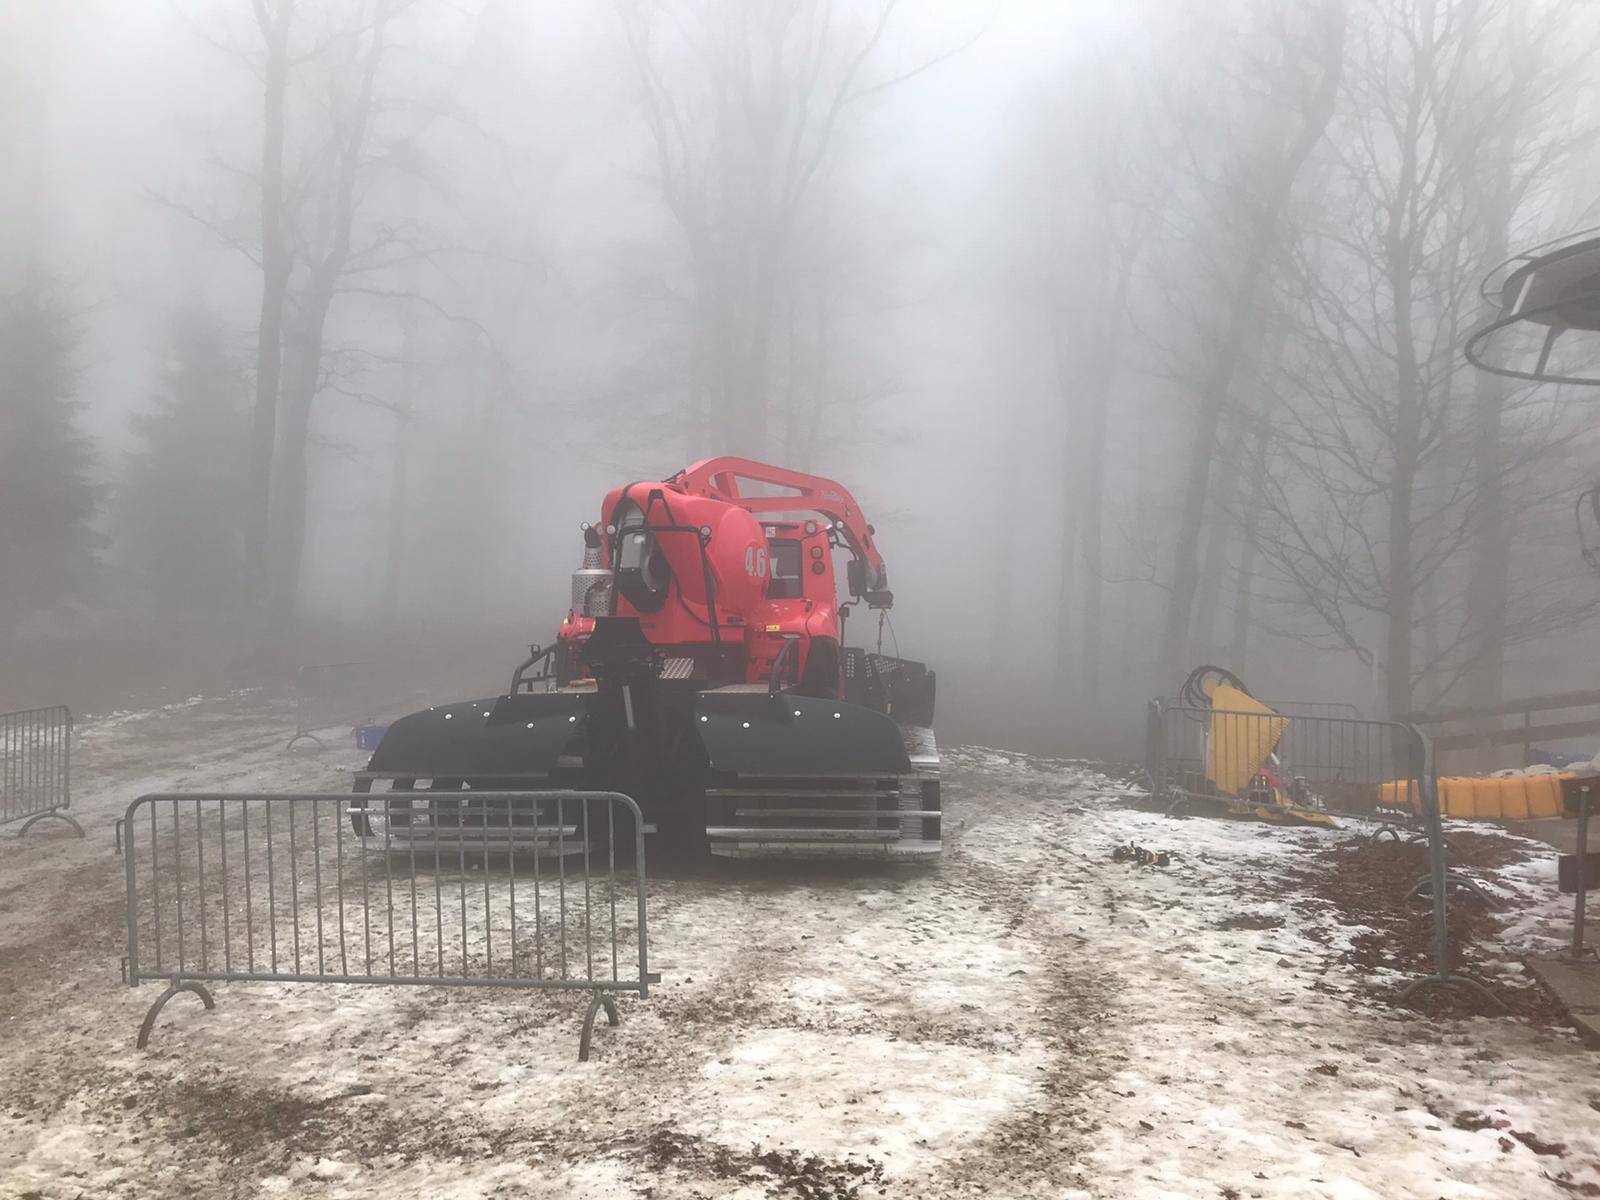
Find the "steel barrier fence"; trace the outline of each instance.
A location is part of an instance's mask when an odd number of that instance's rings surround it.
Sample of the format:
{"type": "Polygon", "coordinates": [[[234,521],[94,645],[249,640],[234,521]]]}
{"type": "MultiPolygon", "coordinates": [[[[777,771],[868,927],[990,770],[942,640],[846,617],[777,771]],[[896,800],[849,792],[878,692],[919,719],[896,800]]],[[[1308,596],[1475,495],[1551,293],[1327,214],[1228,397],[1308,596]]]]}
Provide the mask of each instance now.
{"type": "Polygon", "coordinates": [[[159,793],[130,803],[123,821],[127,901],[127,983],[159,980],[169,985],[145,1015],[136,1043],[142,1049],[164,1004],[179,992],[194,992],[210,1010],[215,1004],[204,982],[296,982],[550,989],[590,993],[580,1040],[580,1060],[587,1059],[595,1016],[603,1007],[611,1024],[619,1023],[615,993],[648,995],[649,973],[643,824],[635,801],[619,793],[565,791],[459,792],[458,805],[477,810],[479,839],[441,828],[432,840],[409,822],[411,798],[404,795],[159,793]],[[490,835],[498,820],[514,812],[540,830],[527,853],[510,852],[490,835]],[[387,813],[404,805],[406,837],[394,840],[387,813]]]}
{"type": "Polygon", "coordinates": [[[1339,717],[1359,720],[1365,718],[1359,706],[1348,702],[1306,701],[1296,700],[1278,701],[1269,699],[1261,701],[1267,706],[1285,715],[1294,716],[1329,717],[1339,717]]]}
{"type": "MultiPolygon", "coordinates": [[[[1355,719],[1363,719],[1363,713],[1357,705],[1346,702],[1262,699],[1261,703],[1283,716],[1345,717],[1355,719]]],[[[1175,697],[1162,697],[1158,702],[1166,708],[1182,707],[1182,701],[1175,697]]]]}
{"type": "Polygon", "coordinates": [[[1448,892],[1473,886],[1450,871],[1429,741],[1415,725],[1319,715],[1225,711],[1170,705],[1155,699],[1148,707],[1146,766],[1153,795],[1166,802],[1169,813],[1191,800],[1213,801],[1239,810],[1284,803],[1334,816],[1377,822],[1399,841],[1401,827],[1410,830],[1411,840],[1427,842],[1428,873],[1411,892],[1428,897],[1432,911],[1434,970],[1402,988],[1403,997],[1429,986],[1452,986],[1474,991],[1498,1007],[1501,1002],[1477,981],[1458,972],[1453,966],[1448,928],[1448,892]]]}
{"type": "Polygon", "coordinates": [[[37,822],[51,818],[68,823],[82,838],[84,829],[67,811],[71,801],[70,761],[73,724],[70,710],[65,705],[44,708],[0,713],[0,824],[26,819],[16,836],[20,837],[37,822]]]}
{"type": "Polygon", "coordinates": [[[1421,816],[1423,780],[1429,759],[1425,737],[1413,726],[1354,718],[1286,713],[1222,712],[1155,701],[1151,703],[1146,762],[1154,792],[1177,806],[1193,798],[1249,804],[1270,801],[1274,788],[1293,804],[1335,815],[1373,819],[1389,825],[1410,825],[1421,816]]]}
{"type": "Polygon", "coordinates": [[[285,748],[291,748],[301,740],[313,740],[319,747],[327,748],[316,732],[347,721],[352,724],[372,718],[387,697],[383,676],[375,664],[367,661],[304,665],[297,670],[295,683],[296,730],[285,748]]]}

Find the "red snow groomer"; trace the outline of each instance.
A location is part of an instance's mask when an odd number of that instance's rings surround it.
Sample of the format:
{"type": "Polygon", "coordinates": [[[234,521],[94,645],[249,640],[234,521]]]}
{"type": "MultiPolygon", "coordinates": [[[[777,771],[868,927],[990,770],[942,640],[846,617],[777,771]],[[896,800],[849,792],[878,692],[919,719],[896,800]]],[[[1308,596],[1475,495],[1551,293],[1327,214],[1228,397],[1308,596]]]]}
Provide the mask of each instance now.
{"type": "Polygon", "coordinates": [[[663,834],[727,855],[926,854],[940,849],[939,761],[932,731],[936,676],[925,665],[845,645],[846,618],[858,603],[884,613],[894,601],[873,529],[848,491],[837,482],[739,458],[704,460],[660,482],[635,482],[606,494],[597,524],[583,526],[583,564],[573,576],[572,603],[553,645],[534,648],[503,697],[436,707],[395,721],[357,779],[358,792],[388,780],[391,790],[427,793],[412,800],[415,823],[492,835],[515,846],[519,826],[535,826],[535,813],[484,805],[483,792],[544,787],[613,790],[630,795],[663,834]],[[847,598],[840,602],[835,558],[843,560],[847,598]],[[448,794],[473,791],[471,804],[448,794]]]}

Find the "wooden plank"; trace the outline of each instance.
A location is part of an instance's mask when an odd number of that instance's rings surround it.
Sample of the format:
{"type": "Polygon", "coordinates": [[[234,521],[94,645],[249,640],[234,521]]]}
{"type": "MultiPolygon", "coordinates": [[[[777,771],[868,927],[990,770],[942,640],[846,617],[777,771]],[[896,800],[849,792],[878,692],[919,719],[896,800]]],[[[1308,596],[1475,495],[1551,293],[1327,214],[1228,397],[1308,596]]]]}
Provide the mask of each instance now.
{"type": "Polygon", "coordinates": [[[1569,1015],[1588,1014],[1592,1017],[1600,1013],[1600,962],[1576,962],[1552,956],[1529,956],[1526,966],[1550,991],[1569,1015]]]}
{"type": "Polygon", "coordinates": [[[1600,734],[1600,718],[1583,721],[1471,733],[1440,735],[1431,739],[1435,752],[1501,745],[1515,745],[1544,740],[1558,740],[1600,734]]]}
{"type": "Polygon", "coordinates": [[[1457,720],[1518,715],[1528,712],[1540,712],[1577,707],[1600,706],[1600,691],[1579,691],[1505,701],[1498,705],[1437,710],[1432,712],[1410,712],[1396,716],[1395,720],[1417,724],[1434,725],[1457,720]]]}

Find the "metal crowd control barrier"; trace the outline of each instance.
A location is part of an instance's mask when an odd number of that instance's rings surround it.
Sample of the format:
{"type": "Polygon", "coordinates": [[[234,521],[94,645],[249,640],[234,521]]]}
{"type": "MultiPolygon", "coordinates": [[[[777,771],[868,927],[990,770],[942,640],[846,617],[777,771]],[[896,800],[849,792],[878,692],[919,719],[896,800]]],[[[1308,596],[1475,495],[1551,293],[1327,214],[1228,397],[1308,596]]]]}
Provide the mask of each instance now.
{"type": "Polygon", "coordinates": [[[380,673],[375,665],[366,661],[303,665],[295,674],[296,730],[285,748],[291,748],[304,739],[314,741],[320,747],[327,748],[316,732],[344,722],[354,723],[372,717],[384,697],[380,673]]]}
{"type": "Polygon", "coordinates": [[[650,983],[643,828],[636,802],[619,793],[566,791],[457,792],[458,810],[475,814],[474,833],[433,823],[435,837],[410,824],[410,798],[402,794],[163,794],[142,796],[129,805],[123,824],[127,898],[127,983],[166,982],[140,1027],[136,1044],[143,1049],[163,1005],[180,992],[192,992],[213,1009],[206,982],[288,982],[550,989],[589,993],[578,1057],[587,1061],[596,1014],[603,1008],[612,1026],[621,1023],[614,996],[627,991],[646,997],[650,983]],[[510,853],[491,834],[514,813],[540,830],[526,853],[510,853]],[[387,812],[398,818],[403,804],[408,837],[393,839],[387,812]]]}
{"type": "Polygon", "coordinates": [[[1452,880],[1447,861],[1448,844],[1443,832],[1431,747],[1423,738],[1427,760],[1423,781],[1422,809],[1427,832],[1429,871],[1425,880],[1430,897],[1433,928],[1434,972],[1407,983],[1400,991],[1400,998],[1406,999],[1429,987],[1456,987],[1477,994],[1493,1008],[1504,1010],[1505,1004],[1480,982],[1454,970],[1449,937],[1447,899],[1452,880]]]}
{"type": "MultiPolygon", "coordinates": [[[[1345,717],[1358,720],[1363,718],[1363,713],[1357,705],[1347,702],[1263,699],[1259,701],[1283,716],[1345,717]]],[[[1182,707],[1182,703],[1177,697],[1164,697],[1155,702],[1167,709],[1182,707]]]]}
{"type": "Polygon", "coordinates": [[[70,762],[73,725],[70,710],[63,705],[46,708],[0,713],[0,824],[25,820],[17,834],[19,838],[37,822],[52,818],[67,823],[82,837],[85,831],[68,812],[71,796],[70,762]]]}
{"type": "Polygon", "coordinates": [[[1146,755],[1152,794],[1169,801],[1169,813],[1193,798],[1247,807],[1283,802],[1335,816],[1376,822],[1399,841],[1401,827],[1412,830],[1411,840],[1426,840],[1429,874],[1413,891],[1430,899],[1434,929],[1434,970],[1403,988],[1403,998],[1429,986],[1455,986],[1474,991],[1498,1007],[1501,1003],[1482,984],[1452,969],[1447,908],[1449,890],[1471,884],[1449,870],[1429,740],[1415,725],[1320,715],[1224,711],[1171,705],[1157,699],[1149,704],[1146,755]]]}
{"type": "Polygon", "coordinates": [[[1300,807],[1353,818],[1375,820],[1386,827],[1409,826],[1421,815],[1422,783],[1429,757],[1425,737],[1412,726],[1349,717],[1275,712],[1220,712],[1209,708],[1168,705],[1159,700],[1151,702],[1147,738],[1147,768],[1154,793],[1175,808],[1192,799],[1267,804],[1280,797],[1300,807]]]}

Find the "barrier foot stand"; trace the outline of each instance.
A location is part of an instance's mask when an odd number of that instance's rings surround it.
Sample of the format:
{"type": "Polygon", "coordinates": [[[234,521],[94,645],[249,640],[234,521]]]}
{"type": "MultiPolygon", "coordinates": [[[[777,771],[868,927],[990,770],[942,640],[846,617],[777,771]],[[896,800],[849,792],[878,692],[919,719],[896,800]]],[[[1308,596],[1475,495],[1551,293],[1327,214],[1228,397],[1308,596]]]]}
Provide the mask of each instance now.
{"type": "Polygon", "coordinates": [[[36,814],[28,819],[19,829],[16,836],[19,840],[34,824],[46,819],[53,818],[64,822],[72,827],[80,838],[86,837],[85,832],[81,825],[70,815],[61,811],[54,810],[36,814]]]}
{"type": "MultiPolygon", "coordinates": [[[[1453,894],[1467,894],[1486,904],[1491,902],[1490,896],[1475,879],[1453,868],[1448,868],[1446,882],[1447,892],[1453,894]]],[[[1431,899],[1432,891],[1432,878],[1431,874],[1419,879],[1407,893],[1406,900],[1431,899]]]]}
{"type": "Polygon", "coordinates": [[[612,996],[604,992],[596,992],[590,1001],[586,1012],[581,1032],[578,1058],[579,1062],[587,1062],[590,1057],[592,1037],[596,1017],[602,1006],[606,1012],[608,1024],[613,1027],[620,1025],[620,1014],[612,996]]]}
{"type": "Polygon", "coordinates": [[[1503,1001],[1480,982],[1467,976],[1452,972],[1443,974],[1435,973],[1416,979],[1399,990],[1398,997],[1402,1000],[1408,1000],[1416,994],[1430,987],[1448,988],[1453,987],[1477,995],[1499,1012],[1509,1012],[1508,1008],[1503,1001]]]}
{"type": "MultiPolygon", "coordinates": [[[[1428,840],[1427,831],[1418,829],[1412,832],[1405,838],[1406,844],[1425,844],[1428,840]]],[[[1446,837],[1441,837],[1442,842],[1448,852],[1459,857],[1455,845],[1446,837]]]]}
{"type": "Polygon", "coordinates": [[[215,1002],[211,993],[201,983],[174,978],[163,992],[153,1003],[143,1020],[136,1041],[136,1048],[145,1049],[157,1017],[166,1003],[181,992],[190,992],[197,995],[203,1003],[205,1010],[210,1011],[215,1008],[215,1002]]]}

